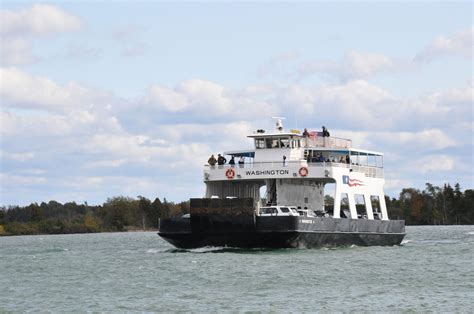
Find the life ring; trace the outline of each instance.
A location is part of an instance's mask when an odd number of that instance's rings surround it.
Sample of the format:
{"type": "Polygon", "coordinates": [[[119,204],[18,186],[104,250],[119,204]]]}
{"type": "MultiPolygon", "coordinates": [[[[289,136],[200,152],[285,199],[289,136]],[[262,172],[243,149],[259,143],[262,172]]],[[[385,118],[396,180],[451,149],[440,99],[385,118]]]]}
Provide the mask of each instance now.
{"type": "Polygon", "coordinates": [[[233,179],[235,175],[235,173],[234,169],[230,168],[228,169],[227,169],[225,174],[228,179],[233,179]]]}
{"type": "Polygon", "coordinates": [[[301,167],[299,170],[299,175],[303,177],[306,177],[308,174],[308,168],[304,167],[301,167]]]}

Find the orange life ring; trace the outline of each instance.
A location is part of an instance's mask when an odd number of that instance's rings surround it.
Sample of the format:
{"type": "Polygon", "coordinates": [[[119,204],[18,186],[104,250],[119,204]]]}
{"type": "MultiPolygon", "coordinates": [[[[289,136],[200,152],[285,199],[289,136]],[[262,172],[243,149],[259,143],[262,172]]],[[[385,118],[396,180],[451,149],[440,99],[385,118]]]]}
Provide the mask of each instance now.
{"type": "Polygon", "coordinates": [[[234,169],[230,168],[228,169],[227,169],[225,174],[228,179],[233,179],[234,175],[235,177],[235,173],[234,169]]]}
{"type": "Polygon", "coordinates": [[[303,177],[306,177],[308,174],[308,168],[304,167],[301,167],[299,170],[299,175],[303,177]]]}

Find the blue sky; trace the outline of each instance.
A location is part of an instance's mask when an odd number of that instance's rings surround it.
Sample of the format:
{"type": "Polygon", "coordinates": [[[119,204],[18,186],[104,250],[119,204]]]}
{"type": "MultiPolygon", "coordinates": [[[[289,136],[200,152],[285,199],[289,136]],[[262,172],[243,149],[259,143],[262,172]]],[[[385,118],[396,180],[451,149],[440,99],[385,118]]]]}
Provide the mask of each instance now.
{"type": "Polygon", "coordinates": [[[332,135],[352,138],[359,147],[385,152],[386,193],[395,197],[403,187],[423,188],[426,181],[438,184],[459,182],[463,188],[473,188],[473,4],[469,2],[410,3],[400,2],[379,3],[369,2],[242,3],[192,2],[170,3],[153,2],[5,2],[1,3],[0,29],[1,38],[1,204],[24,204],[50,200],[100,203],[115,195],[158,197],[178,201],[202,195],[204,186],[201,181],[202,165],[210,154],[230,149],[246,148],[252,145],[243,135],[257,128],[270,126],[272,115],[286,115],[288,127],[329,127],[332,135]]]}

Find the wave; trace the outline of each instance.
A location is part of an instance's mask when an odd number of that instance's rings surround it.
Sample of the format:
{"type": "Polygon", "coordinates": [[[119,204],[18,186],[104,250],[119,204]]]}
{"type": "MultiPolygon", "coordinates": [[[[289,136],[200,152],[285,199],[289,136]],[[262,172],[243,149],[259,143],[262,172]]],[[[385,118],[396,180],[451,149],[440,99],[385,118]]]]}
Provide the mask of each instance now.
{"type": "Polygon", "coordinates": [[[467,235],[474,235],[474,231],[469,232],[465,233],[467,235]]]}
{"type": "Polygon", "coordinates": [[[277,251],[279,252],[283,251],[294,250],[294,249],[270,248],[249,248],[229,247],[225,247],[205,246],[207,247],[195,248],[191,249],[175,248],[169,248],[160,252],[173,253],[193,253],[197,254],[210,253],[233,253],[242,254],[268,252],[273,252],[277,251]]]}

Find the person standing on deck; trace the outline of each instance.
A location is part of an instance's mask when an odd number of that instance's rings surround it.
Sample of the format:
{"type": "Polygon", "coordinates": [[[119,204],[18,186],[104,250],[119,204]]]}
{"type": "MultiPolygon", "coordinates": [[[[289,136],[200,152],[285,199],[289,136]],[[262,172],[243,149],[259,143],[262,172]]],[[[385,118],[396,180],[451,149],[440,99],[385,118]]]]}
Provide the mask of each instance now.
{"type": "Polygon", "coordinates": [[[233,168],[235,165],[235,161],[234,156],[232,156],[229,162],[229,166],[230,164],[233,168]]]}
{"type": "Polygon", "coordinates": [[[218,154],[218,156],[217,161],[218,165],[224,165],[227,161],[225,157],[224,157],[220,154],[218,154]]]}
{"type": "Polygon", "coordinates": [[[330,133],[329,132],[325,126],[322,126],[322,132],[324,144],[324,148],[325,147],[329,146],[327,145],[327,141],[326,137],[330,137],[330,133]]]}
{"type": "Polygon", "coordinates": [[[305,128],[303,134],[302,134],[304,138],[305,147],[308,147],[308,139],[310,135],[307,129],[308,128],[305,128]]]}
{"type": "Polygon", "coordinates": [[[211,166],[215,166],[216,162],[217,164],[217,159],[213,156],[215,155],[211,155],[211,156],[208,160],[208,164],[211,166]]]}
{"type": "Polygon", "coordinates": [[[241,156],[238,162],[239,166],[242,167],[243,167],[244,163],[245,163],[245,159],[244,156],[241,156]]]}

